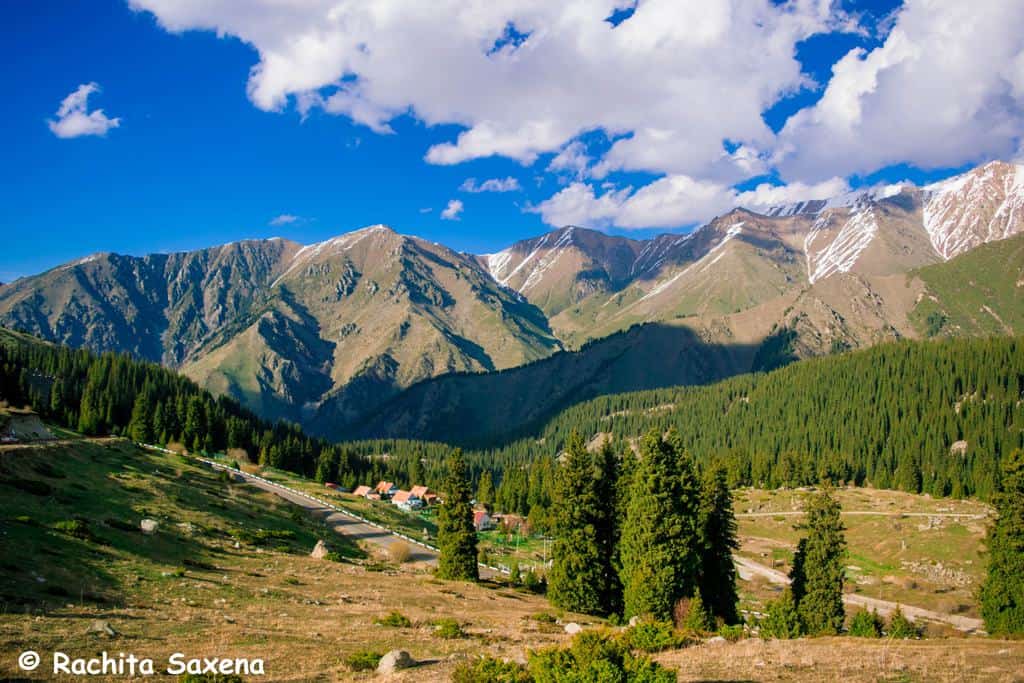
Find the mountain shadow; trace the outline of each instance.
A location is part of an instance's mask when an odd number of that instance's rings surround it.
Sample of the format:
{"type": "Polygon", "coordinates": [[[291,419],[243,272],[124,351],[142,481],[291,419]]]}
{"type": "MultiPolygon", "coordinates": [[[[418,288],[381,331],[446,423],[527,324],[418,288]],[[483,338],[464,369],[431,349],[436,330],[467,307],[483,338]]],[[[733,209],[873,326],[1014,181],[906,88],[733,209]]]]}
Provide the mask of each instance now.
{"type": "Polygon", "coordinates": [[[679,325],[649,323],[588,343],[578,351],[557,353],[543,360],[499,372],[450,374],[415,384],[366,415],[346,425],[332,425],[325,435],[331,438],[410,438],[441,441],[466,446],[482,445],[529,431],[569,406],[602,395],[668,387],[709,383],[752,370],[769,355],[776,364],[784,364],[789,358],[775,352],[781,341],[772,337],[757,345],[705,343],[692,329],[679,325]]]}

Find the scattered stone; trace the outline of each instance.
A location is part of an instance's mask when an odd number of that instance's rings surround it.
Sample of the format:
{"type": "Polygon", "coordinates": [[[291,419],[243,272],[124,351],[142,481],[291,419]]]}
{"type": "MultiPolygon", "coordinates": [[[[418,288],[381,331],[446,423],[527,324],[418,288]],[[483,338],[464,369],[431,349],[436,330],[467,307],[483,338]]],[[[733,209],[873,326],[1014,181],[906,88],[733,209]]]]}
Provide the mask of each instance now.
{"type": "Polygon", "coordinates": [[[399,670],[410,668],[416,665],[416,662],[407,651],[401,650],[392,650],[383,656],[379,662],[377,672],[383,674],[389,674],[399,670]]]}
{"type": "Polygon", "coordinates": [[[155,533],[159,525],[157,521],[152,519],[142,519],[140,522],[140,528],[143,533],[149,535],[155,533]]]}
{"type": "Polygon", "coordinates": [[[567,634],[574,635],[582,631],[582,627],[576,622],[570,622],[564,625],[564,630],[567,634]]]}
{"type": "Polygon", "coordinates": [[[315,547],[310,554],[310,557],[317,559],[322,559],[326,557],[329,551],[326,545],[323,540],[318,540],[315,547]]]}
{"type": "Polygon", "coordinates": [[[229,624],[233,624],[237,621],[234,618],[228,615],[224,615],[225,622],[229,624]]]}
{"type": "Polygon", "coordinates": [[[632,627],[636,626],[639,622],[640,621],[639,616],[634,616],[630,617],[628,624],[631,628],[632,627]]]}
{"type": "Polygon", "coordinates": [[[715,646],[719,646],[727,644],[728,642],[724,637],[720,636],[715,636],[705,641],[707,645],[715,646]]]}
{"type": "Polygon", "coordinates": [[[96,620],[91,623],[88,629],[87,633],[93,633],[105,635],[109,637],[116,637],[118,634],[108,622],[103,620],[96,620]]]}

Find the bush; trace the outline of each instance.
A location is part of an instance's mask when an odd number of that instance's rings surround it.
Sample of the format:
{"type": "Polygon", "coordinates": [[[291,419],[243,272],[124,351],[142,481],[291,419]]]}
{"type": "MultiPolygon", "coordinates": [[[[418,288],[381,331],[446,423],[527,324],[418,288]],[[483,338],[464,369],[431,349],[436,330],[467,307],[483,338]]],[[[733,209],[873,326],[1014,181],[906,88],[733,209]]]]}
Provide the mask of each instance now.
{"type": "Polygon", "coordinates": [[[627,681],[638,683],[676,683],[676,673],[640,656],[634,656],[623,643],[597,631],[586,631],[577,635],[569,649],[549,648],[530,655],[529,670],[535,683],[560,683],[564,681],[627,681]]]}
{"type": "Polygon", "coordinates": [[[411,556],[411,549],[408,543],[404,541],[397,541],[388,546],[388,554],[391,560],[397,564],[402,564],[408,561],[411,556]]]}
{"type": "Polygon", "coordinates": [[[920,630],[909,620],[908,620],[898,605],[897,608],[890,617],[887,634],[890,638],[905,639],[919,638],[921,634],[920,630]]]}
{"type": "Polygon", "coordinates": [[[767,614],[760,624],[760,634],[762,638],[791,639],[801,637],[803,629],[790,589],[786,588],[778,599],[769,603],[767,607],[767,614]]]}
{"type": "Polygon", "coordinates": [[[531,619],[541,623],[554,624],[558,623],[558,618],[556,615],[549,612],[539,612],[531,615],[531,619]]]}
{"type": "Polygon", "coordinates": [[[412,626],[411,620],[398,611],[393,611],[384,617],[376,619],[375,623],[382,626],[398,628],[407,628],[412,626]]]}
{"type": "Polygon", "coordinates": [[[521,585],[522,581],[522,576],[518,562],[513,562],[511,566],[510,572],[509,581],[513,586],[517,586],[521,585]]]}
{"type": "Polygon", "coordinates": [[[531,592],[538,594],[546,593],[546,582],[537,575],[532,568],[527,572],[523,578],[523,586],[531,592]]]}
{"type": "Polygon", "coordinates": [[[685,616],[681,625],[684,629],[694,633],[701,634],[711,632],[715,630],[715,625],[711,616],[704,607],[703,602],[698,592],[694,597],[689,600],[686,606],[685,616]]]}
{"type": "Polygon", "coordinates": [[[856,613],[852,618],[849,626],[848,633],[851,637],[876,638],[881,637],[884,624],[882,620],[874,610],[869,611],[863,610],[856,613]]]}
{"type": "Polygon", "coordinates": [[[53,528],[59,532],[86,541],[94,541],[95,538],[89,526],[87,521],[80,519],[74,519],[72,520],[58,521],[53,524],[53,528]]]}
{"type": "Polygon", "coordinates": [[[736,642],[744,638],[746,633],[746,630],[744,624],[738,624],[734,625],[722,625],[718,631],[718,635],[730,642],[736,642]]]}
{"type": "Polygon", "coordinates": [[[622,635],[622,642],[630,649],[651,653],[679,647],[685,642],[676,631],[673,623],[666,621],[642,621],[626,630],[622,635]]]}
{"type": "Polygon", "coordinates": [[[523,666],[510,662],[502,661],[489,657],[461,664],[452,672],[451,681],[455,683],[532,683],[533,679],[523,666]]]}
{"type": "Polygon", "coordinates": [[[443,618],[434,622],[434,634],[439,637],[445,639],[455,639],[464,638],[466,634],[457,620],[450,618],[443,618]]]}
{"type": "Polygon", "coordinates": [[[376,669],[383,654],[375,651],[358,651],[348,656],[345,660],[346,665],[354,671],[367,671],[376,669]]]}

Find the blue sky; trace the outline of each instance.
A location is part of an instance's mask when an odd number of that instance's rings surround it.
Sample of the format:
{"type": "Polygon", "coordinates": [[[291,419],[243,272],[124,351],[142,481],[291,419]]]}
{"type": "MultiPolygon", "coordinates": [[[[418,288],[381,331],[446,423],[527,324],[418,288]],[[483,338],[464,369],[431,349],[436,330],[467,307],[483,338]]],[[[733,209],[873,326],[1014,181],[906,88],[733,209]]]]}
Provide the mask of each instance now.
{"type": "MultiPolygon", "coordinates": [[[[782,50],[691,85],[695,99],[763,59],[765,70],[721,103],[724,112],[684,113],[692,118],[676,132],[669,121],[652,127],[609,96],[587,102],[584,71],[593,65],[593,91],[620,78],[624,102],[657,118],[659,89],[630,88],[631,69],[666,68],[666,81],[702,63],[662,66],[655,51],[604,64],[590,51],[551,53],[549,30],[595,32],[612,27],[564,28],[559,17],[509,2],[509,15],[488,17],[489,25],[464,29],[496,37],[483,65],[461,74],[443,62],[460,44],[458,30],[423,21],[376,25],[354,39],[335,26],[325,40],[345,67],[325,66],[306,53],[286,53],[276,64],[267,59],[308,34],[323,37],[328,14],[274,16],[274,2],[212,2],[190,14],[166,0],[97,0],[7,4],[0,32],[5,68],[0,77],[11,96],[0,121],[0,198],[5,246],[0,261],[0,281],[11,280],[99,250],[136,254],[197,248],[244,238],[279,235],[307,243],[377,222],[470,252],[493,251],[567,221],[639,237],[691,227],[758,187],[783,186],[794,198],[845,183],[848,187],[903,180],[928,182],[1019,146],[1018,108],[998,113],[1011,124],[994,137],[982,129],[977,111],[952,131],[968,138],[963,147],[938,151],[908,147],[888,157],[835,152],[845,163],[798,153],[784,160],[778,151],[820,138],[819,124],[783,129],[796,112],[812,110],[824,94],[835,64],[852,50],[879,51],[900,19],[898,2],[873,2],[834,7],[830,16],[801,15],[773,2],[747,21],[734,12],[710,49],[735,50],[726,36],[778,21],[770,30],[790,41],[782,50]],[[98,85],[83,109],[119,121],[103,133],[58,137],[51,124],[64,97],[90,82],[98,85]],[[766,105],[704,135],[694,124],[749,107],[751,99],[766,105]],[[505,192],[465,192],[468,179],[516,180],[519,188],[505,192]],[[664,154],[648,154],[646,141],[654,134],[670,136],[664,154]],[[419,59],[438,62],[438,75],[414,73],[419,59]],[[752,151],[758,163],[745,166],[733,158],[736,149],[752,151]],[[463,206],[452,221],[441,216],[453,199],[463,206]],[[295,216],[291,222],[271,224],[279,216],[295,216]],[[559,154],[568,165],[551,168],[559,154]]],[[[643,3],[613,31],[640,31],[647,7],[643,3]]],[[[882,134],[864,116],[863,146],[882,134]]],[[[907,34],[926,45],[928,31],[908,22],[907,34]]],[[[1002,86],[1019,98],[1011,72],[1002,86]]],[[[1008,36],[1008,57],[1022,47],[1008,36]]],[[[880,116],[893,104],[883,101],[878,87],[880,116]]],[[[607,0],[600,11],[630,3],[607,0]]]]}

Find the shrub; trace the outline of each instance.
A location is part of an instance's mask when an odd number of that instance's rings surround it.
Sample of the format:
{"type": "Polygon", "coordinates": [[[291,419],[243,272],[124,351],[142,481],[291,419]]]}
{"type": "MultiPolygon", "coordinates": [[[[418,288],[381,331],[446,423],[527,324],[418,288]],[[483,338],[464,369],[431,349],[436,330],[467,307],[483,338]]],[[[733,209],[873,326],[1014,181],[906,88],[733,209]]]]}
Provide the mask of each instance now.
{"type": "Polygon", "coordinates": [[[634,656],[623,643],[597,631],[586,631],[577,635],[569,649],[550,648],[531,654],[529,664],[529,671],[535,683],[560,683],[564,681],[627,681],[639,683],[676,683],[676,674],[642,656],[634,656]]]}
{"type": "Polygon", "coordinates": [[[462,663],[452,672],[451,679],[452,683],[532,683],[533,679],[524,667],[518,664],[503,661],[490,657],[486,657],[470,662],[462,663]]]}
{"type": "Polygon", "coordinates": [[[518,562],[513,562],[511,566],[510,572],[509,581],[513,586],[517,586],[521,585],[522,581],[522,576],[518,562]]]}
{"type": "Polygon", "coordinates": [[[642,621],[626,630],[622,636],[623,643],[630,649],[651,653],[679,647],[683,644],[683,640],[676,631],[672,622],[666,621],[642,621]]]}
{"type": "Polygon", "coordinates": [[[13,487],[35,496],[47,496],[52,494],[54,490],[52,486],[42,481],[17,478],[9,478],[4,482],[13,487]]]}
{"type": "Polygon", "coordinates": [[[546,583],[531,568],[525,575],[523,579],[523,586],[532,593],[543,594],[546,590],[546,583]]]}
{"type": "Polygon", "coordinates": [[[52,527],[57,531],[76,538],[87,541],[93,541],[95,538],[88,524],[88,522],[82,519],[74,519],[55,522],[52,527]]]}
{"type": "Polygon", "coordinates": [[[710,632],[715,630],[715,625],[711,616],[705,608],[699,592],[694,597],[689,600],[686,606],[686,614],[680,626],[685,629],[694,633],[701,634],[710,632]]]}
{"type": "Polygon", "coordinates": [[[388,554],[391,560],[397,564],[402,564],[408,561],[411,556],[411,549],[408,543],[404,541],[397,541],[388,546],[388,554]]]}
{"type": "Polygon", "coordinates": [[[744,624],[736,624],[734,625],[723,625],[718,629],[718,634],[730,642],[736,642],[744,638],[746,630],[744,624]]]}
{"type": "Polygon", "coordinates": [[[398,628],[407,628],[412,626],[412,623],[410,619],[398,611],[394,611],[385,616],[377,619],[374,622],[382,626],[398,628]]]}
{"type": "Polygon", "coordinates": [[[434,622],[434,634],[439,637],[445,639],[455,639],[464,638],[466,635],[458,621],[452,618],[442,618],[434,622]]]}
{"type": "Polygon", "coordinates": [[[919,638],[921,634],[920,630],[909,620],[908,620],[898,605],[897,608],[890,617],[887,633],[890,638],[904,639],[919,638]]]}
{"type": "Polygon", "coordinates": [[[760,624],[760,634],[762,638],[793,639],[802,635],[803,629],[791,591],[787,588],[778,599],[769,603],[767,607],[767,614],[760,624]]]}
{"type": "Polygon", "coordinates": [[[383,654],[378,652],[365,650],[356,652],[348,656],[345,660],[346,665],[354,671],[367,671],[376,669],[383,654]]]}
{"type": "Polygon", "coordinates": [[[883,621],[874,610],[869,611],[863,610],[856,613],[852,618],[849,626],[848,633],[851,637],[876,638],[881,637],[883,628],[883,621]]]}
{"type": "Polygon", "coordinates": [[[531,619],[542,623],[553,624],[558,623],[558,617],[550,612],[539,612],[531,615],[531,619]]]}

